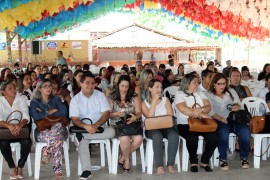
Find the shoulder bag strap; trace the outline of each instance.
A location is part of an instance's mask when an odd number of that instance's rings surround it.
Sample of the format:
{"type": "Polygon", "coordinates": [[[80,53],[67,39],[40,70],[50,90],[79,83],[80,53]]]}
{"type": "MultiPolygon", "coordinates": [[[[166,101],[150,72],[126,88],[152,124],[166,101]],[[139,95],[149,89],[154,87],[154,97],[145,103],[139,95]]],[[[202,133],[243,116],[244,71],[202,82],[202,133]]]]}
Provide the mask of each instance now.
{"type": "Polygon", "coordinates": [[[22,119],[22,115],[21,111],[17,110],[15,110],[11,112],[8,116],[6,120],[7,124],[8,123],[12,121],[17,120],[19,123],[22,119]],[[17,112],[20,114],[20,118],[18,119],[14,119],[16,118],[8,120],[10,116],[14,113],[17,112]]]}
{"type": "Polygon", "coordinates": [[[82,122],[87,120],[90,121],[91,124],[93,124],[92,120],[89,118],[84,118],[80,120],[82,121],[82,122]]]}

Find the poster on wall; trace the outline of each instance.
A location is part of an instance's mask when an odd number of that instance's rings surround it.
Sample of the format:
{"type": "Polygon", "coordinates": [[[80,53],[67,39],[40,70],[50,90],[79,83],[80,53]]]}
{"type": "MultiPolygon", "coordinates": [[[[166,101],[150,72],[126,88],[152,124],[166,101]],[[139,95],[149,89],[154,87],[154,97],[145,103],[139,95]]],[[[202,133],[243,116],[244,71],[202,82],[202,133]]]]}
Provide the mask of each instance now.
{"type": "Polygon", "coordinates": [[[72,49],[82,49],[82,45],[81,42],[73,42],[71,43],[72,49]]]}
{"type": "Polygon", "coordinates": [[[2,42],[1,44],[0,42],[0,50],[6,50],[6,42],[2,42]]]}
{"type": "Polygon", "coordinates": [[[22,46],[22,50],[26,50],[26,47],[29,51],[31,49],[31,45],[30,42],[27,42],[27,44],[23,43],[22,46]]]}
{"type": "Polygon", "coordinates": [[[179,58],[179,63],[188,63],[189,59],[189,51],[187,50],[183,50],[185,51],[180,51],[178,55],[179,55],[178,60],[179,58]]]}
{"type": "Polygon", "coordinates": [[[62,42],[59,42],[59,47],[62,49],[69,49],[70,47],[70,43],[66,41],[62,42]]]}
{"type": "Polygon", "coordinates": [[[57,42],[47,42],[47,49],[50,50],[56,50],[57,48],[57,42]]]}
{"type": "Polygon", "coordinates": [[[18,42],[11,42],[11,50],[18,50],[19,49],[18,44],[18,42]]]}

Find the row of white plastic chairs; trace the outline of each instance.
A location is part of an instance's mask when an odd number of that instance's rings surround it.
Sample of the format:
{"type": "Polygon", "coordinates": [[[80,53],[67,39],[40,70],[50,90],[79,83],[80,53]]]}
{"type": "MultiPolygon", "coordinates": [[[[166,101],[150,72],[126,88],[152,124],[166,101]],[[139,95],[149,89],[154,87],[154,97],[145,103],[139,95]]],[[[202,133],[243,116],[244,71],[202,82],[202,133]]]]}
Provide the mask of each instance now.
{"type": "MultiPolygon", "coordinates": [[[[91,144],[96,143],[100,143],[101,166],[105,166],[105,155],[104,146],[106,146],[109,173],[117,174],[117,166],[119,147],[120,141],[115,138],[112,139],[112,154],[111,151],[111,142],[109,139],[105,140],[95,140],[91,141],[91,144]]],[[[147,167],[147,173],[152,175],[153,165],[153,143],[151,139],[146,138],[146,158],[144,158],[144,150],[143,143],[140,147],[141,161],[142,168],[142,172],[145,172],[145,167],[147,167]]],[[[270,112],[265,102],[258,98],[254,97],[250,97],[242,100],[242,106],[246,105],[249,111],[252,112],[252,115],[260,115],[259,108],[260,104],[264,104],[267,108],[267,112],[270,112]]],[[[270,134],[251,134],[254,139],[254,154],[259,155],[261,152],[261,150],[265,150],[269,143],[269,140],[264,138],[270,138],[270,134]]],[[[47,145],[46,143],[36,142],[35,145],[35,171],[34,178],[39,180],[40,170],[40,164],[42,148],[47,145]]],[[[179,140],[183,142],[182,149],[182,170],[187,172],[188,166],[188,151],[187,151],[185,139],[180,136],[179,140]]],[[[63,143],[66,172],[67,177],[71,176],[70,175],[70,169],[68,148],[69,148],[67,140],[63,143]]],[[[11,146],[16,152],[16,163],[20,157],[20,143],[12,143],[11,146]]],[[[210,162],[211,162],[211,166],[218,165],[218,153],[217,148],[213,157],[210,162]]],[[[176,163],[178,172],[181,172],[179,149],[178,149],[176,157],[176,163]]],[[[254,156],[254,168],[260,168],[260,157],[254,156]]],[[[230,135],[230,148],[233,152],[234,146],[234,140],[235,136],[232,132],[230,135]]],[[[30,154],[27,161],[28,168],[28,172],[29,176],[32,176],[30,154]]],[[[202,153],[203,145],[203,139],[204,138],[200,137],[198,149],[198,153],[202,153]]],[[[0,178],[1,180],[2,173],[3,157],[0,153],[0,178]]],[[[165,163],[167,158],[167,144],[168,142],[165,138],[163,141],[165,145],[165,163]]],[[[136,166],[136,151],[132,155],[132,164],[136,166]]],[[[78,176],[82,173],[80,163],[78,157],[78,176]]],[[[264,160],[268,157],[264,154],[263,158],[264,160]]]]}

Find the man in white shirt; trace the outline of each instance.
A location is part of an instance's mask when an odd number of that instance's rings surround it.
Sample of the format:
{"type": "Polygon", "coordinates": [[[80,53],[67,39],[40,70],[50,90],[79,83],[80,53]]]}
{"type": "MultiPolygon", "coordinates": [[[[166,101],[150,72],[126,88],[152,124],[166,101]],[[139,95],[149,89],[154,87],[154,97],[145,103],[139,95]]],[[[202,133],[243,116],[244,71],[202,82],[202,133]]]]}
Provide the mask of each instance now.
{"type": "Polygon", "coordinates": [[[198,91],[203,92],[209,91],[208,90],[208,88],[211,81],[214,75],[214,72],[210,70],[206,69],[202,71],[201,74],[202,81],[198,88],[198,91]]]}
{"type": "Polygon", "coordinates": [[[104,127],[104,133],[98,133],[98,128],[100,127],[108,120],[109,116],[110,106],[104,94],[96,90],[95,89],[95,79],[94,75],[90,72],[84,72],[81,78],[80,82],[81,88],[81,92],[74,96],[70,103],[69,113],[74,125],[85,129],[89,132],[81,134],[83,136],[78,146],[78,150],[83,172],[79,179],[89,179],[91,175],[91,168],[89,148],[89,143],[91,140],[104,139],[109,139],[115,136],[115,131],[113,127],[104,127]],[[84,118],[91,118],[93,125],[89,122],[83,122],[80,120],[84,118]]]}

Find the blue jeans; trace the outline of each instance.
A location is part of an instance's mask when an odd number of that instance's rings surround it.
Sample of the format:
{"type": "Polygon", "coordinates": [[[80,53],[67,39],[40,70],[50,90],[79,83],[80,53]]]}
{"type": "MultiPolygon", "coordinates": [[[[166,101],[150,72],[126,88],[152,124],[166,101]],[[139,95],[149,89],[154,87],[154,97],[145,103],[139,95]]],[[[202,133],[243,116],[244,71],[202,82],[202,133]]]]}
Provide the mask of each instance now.
{"type": "Polygon", "coordinates": [[[238,136],[240,149],[240,158],[241,160],[248,159],[250,143],[251,135],[250,130],[247,124],[232,124],[234,123],[225,124],[219,121],[217,121],[218,125],[218,131],[220,138],[218,146],[218,149],[220,154],[219,159],[222,160],[226,160],[227,158],[227,153],[229,137],[230,132],[232,132],[236,134],[238,136]]]}

